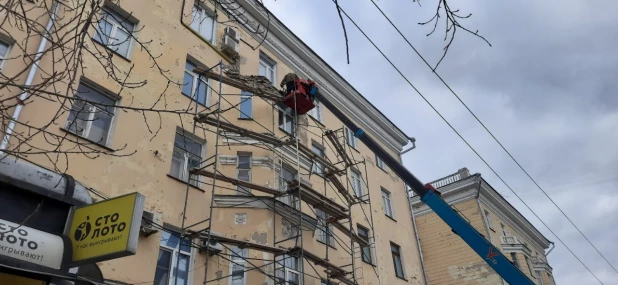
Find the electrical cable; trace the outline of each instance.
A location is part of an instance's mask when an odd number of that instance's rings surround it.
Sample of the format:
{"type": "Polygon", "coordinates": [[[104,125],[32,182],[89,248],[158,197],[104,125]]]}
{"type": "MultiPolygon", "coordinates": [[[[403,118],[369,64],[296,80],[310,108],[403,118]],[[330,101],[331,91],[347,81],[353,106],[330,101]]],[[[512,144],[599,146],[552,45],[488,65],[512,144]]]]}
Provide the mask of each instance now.
{"type": "Polygon", "coordinates": [[[483,162],[499,179],[509,190],[515,194],[515,195],[531,212],[558,240],[588,271],[599,283],[604,284],[591,270],[553,231],[515,192],[510,186],[489,164],[463,137],[448,121],[426,98],[410,81],[402,72],[384,53],[355,22],[351,18],[345,11],[345,10],[341,8],[342,12],[376,49],[390,64],[400,75],[419,95],[460,138],[483,162]]]}

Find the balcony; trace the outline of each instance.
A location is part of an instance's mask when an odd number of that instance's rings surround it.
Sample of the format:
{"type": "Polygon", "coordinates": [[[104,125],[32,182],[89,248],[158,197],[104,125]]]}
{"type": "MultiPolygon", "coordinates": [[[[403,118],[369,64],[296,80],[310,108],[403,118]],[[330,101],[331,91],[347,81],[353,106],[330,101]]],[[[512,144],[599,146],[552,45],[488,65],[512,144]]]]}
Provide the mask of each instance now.
{"type": "Polygon", "coordinates": [[[527,244],[515,236],[503,236],[501,237],[502,243],[502,249],[506,252],[512,252],[521,253],[530,256],[532,251],[528,248],[527,244]]]}
{"type": "Polygon", "coordinates": [[[545,259],[541,256],[532,256],[530,259],[534,270],[544,270],[550,273],[552,273],[552,268],[545,259]]]}

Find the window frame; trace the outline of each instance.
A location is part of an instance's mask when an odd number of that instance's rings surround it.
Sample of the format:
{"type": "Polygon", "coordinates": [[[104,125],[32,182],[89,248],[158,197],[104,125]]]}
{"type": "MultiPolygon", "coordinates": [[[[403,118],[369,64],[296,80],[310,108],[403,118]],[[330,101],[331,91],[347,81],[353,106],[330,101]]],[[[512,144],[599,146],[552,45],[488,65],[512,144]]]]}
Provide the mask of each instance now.
{"type": "Polygon", "coordinates": [[[243,266],[244,270],[243,275],[243,285],[247,285],[248,274],[247,269],[247,262],[246,258],[248,258],[248,248],[241,249],[236,246],[232,246],[230,249],[229,259],[230,259],[229,273],[230,277],[228,279],[228,284],[231,285],[233,284],[233,270],[234,264],[238,265],[239,266],[243,266]],[[238,248],[243,256],[241,257],[233,250],[238,248]]]}
{"type": "Polygon", "coordinates": [[[239,114],[239,119],[248,120],[252,119],[253,117],[253,93],[242,90],[240,98],[240,102],[238,106],[239,114]],[[247,105],[245,104],[249,105],[249,110],[250,110],[249,114],[246,113],[242,111],[243,109],[243,105],[247,105]]]}
{"type": "Polygon", "coordinates": [[[211,87],[212,80],[201,77],[192,70],[186,70],[187,62],[195,66],[200,66],[200,64],[195,61],[187,57],[185,65],[183,76],[183,87],[184,85],[184,79],[188,72],[192,78],[192,82],[191,95],[188,95],[183,92],[183,88],[181,88],[181,94],[188,98],[192,101],[196,101],[199,104],[207,108],[210,108],[210,103],[212,92],[211,87]],[[196,91],[197,93],[198,83],[205,84],[206,91],[205,98],[203,103],[198,101],[196,91]]]}
{"type": "Polygon", "coordinates": [[[356,150],[358,150],[358,141],[354,134],[350,129],[345,126],[344,125],[344,129],[346,144],[356,150]]]}
{"type": "MultiPolygon", "coordinates": [[[[236,176],[238,180],[243,181],[245,181],[240,179],[240,172],[243,171],[248,171],[248,174],[249,180],[244,182],[248,182],[251,183],[252,179],[252,166],[253,160],[252,153],[244,152],[239,152],[237,155],[237,170],[236,172],[237,176],[236,176]],[[249,159],[249,168],[240,168],[240,158],[242,157],[248,157],[249,159]]],[[[251,195],[251,189],[246,187],[242,187],[238,185],[236,185],[236,195],[242,195],[246,196],[251,195]],[[239,189],[239,188],[243,188],[248,193],[242,193],[239,189]]]]}
{"type": "Polygon", "coordinates": [[[113,7],[110,5],[104,5],[101,9],[101,19],[97,23],[93,37],[92,35],[92,40],[104,46],[111,51],[124,58],[129,60],[131,60],[135,42],[137,27],[139,22],[131,15],[122,10],[118,7],[113,7]],[[116,35],[118,28],[119,28],[128,34],[129,40],[127,51],[127,54],[125,55],[113,49],[114,45],[114,40],[116,40],[116,35]],[[107,19],[111,18],[112,21],[107,20],[105,21],[112,26],[109,36],[99,30],[99,25],[103,18],[103,13],[108,13],[107,19]],[[133,29],[130,31],[124,27],[117,17],[126,21],[133,25],[133,29]],[[103,40],[103,36],[107,36],[107,43],[102,42],[103,40]],[[100,42],[97,38],[97,34],[101,40],[100,42]]]}
{"type": "Polygon", "coordinates": [[[391,193],[387,190],[381,187],[381,193],[384,211],[385,215],[391,219],[395,219],[394,208],[393,206],[391,193]]]}
{"type": "Polygon", "coordinates": [[[405,270],[403,261],[403,257],[401,253],[401,247],[398,245],[392,242],[390,242],[390,249],[393,261],[394,268],[396,277],[400,278],[405,280],[406,278],[405,270]],[[397,270],[397,261],[396,257],[398,257],[399,265],[401,269],[401,276],[400,276],[398,271],[397,270]],[[393,251],[393,247],[397,249],[397,252],[393,251]]]}
{"type": "Polygon", "coordinates": [[[196,2],[192,9],[191,14],[191,22],[189,25],[190,28],[199,35],[204,40],[212,45],[216,46],[217,42],[217,14],[208,7],[207,7],[205,3],[201,3],[200,1],[196,1],[196,2]],[[210,40],[202,34],[201,29],[201,22],[207,18],[211,18],[213,23],[211,32],[212,38],[210,40]],[[202,18],[197,23],[198,29],[196,30],[194,26],[195,20],[194,22],[195,16],[198,12],[202,18]]]}
{"type": "Polygon", "coordinates": [[[490,216],[491,216],[488,210],[484,209],[485,219],[489,228],[493,231],[495,232],[493,222],[490,216]]]}
{"type": "MultiPolygon", "coordinates": [[[[302,264],[300,259],[294,256],[290,256],[290,255],[285,254],[283,255],[278,255],[282,257],[281,259],[277,260],[276,265],[276,270],[282,270],[284,276],[283,280],[284,279],[282,284],[287,285],[293,284],[295,283],[291,283],[288,279],[288,273],[292,273],[297,275],[299,280],[298,284],[294,285],[301,285],[302,283],[302,277],[300,267],[302,267],[302,264]],[[292,259],[295,261],[296,269],[293,269],[289,267],[285,266],[286,262],[287,259],[292,259]]],[[[275,274],[276,277],[280,279],[280,277],[275,274]]]]}
{"type": "Polygon", "coordinates": [[[362,177],[359,171],[355,170],[356,169],[351,169],[350,176],[350,178],[352,185],[353,190],[356,196],[360,199],[365,195],[364,190],[362,177]],[[358,187],[355,187],[355,183],[354,180],[358,181],[358,187]]]}
{"type": "Polygon", "coordinates": [[[509,236],[509,234],[507,230],[505,225],[502,223],[500,223],[503,236],[509,236]]]}
{"type": "Polygon", "coordinates": [[[382,170],[386,171],[387,170],[383,160],[376,154],[375,156],[376,160],[376,166],[382,170]]]}
{"type": "Polygon", "coordinates": [[[284,110],[283,109],[279,109],[279,118],[278,122],[279,126],[278,125],[279,129],[289,135],[295,136],[296,130],[296,122],[295,117],[292,110],[289,107],[284,110]],[[287,125],[288,121],[288,116],[290,121],[291,130],[288,130],[284,127],[287,125]]]}
{"type": "Polygon", "coordinates": [[[319,100],[317,99],[315,99],[313,103],[314,103],[315,107],[314,108],[310,110],[309,115],[315,119],[317,121],[321,123],[323,123],[323,107],[319,100]]]}
{"type": "Polygon", "coordinates": [[[521,268],[519,262],[517,258],[517,254],[514,252],[510,252],[511,260],[512,258],[511,262],[512,262],[514,266],[521,270],[521,268]]]}
{"type": "MultiPolygon", "coordinates": [[[[311,149],[314,154],[323,158],[326,158],[326,153],[324,147],[312,141],[311,145],[311,149]],[[316,152],[316,149],[320,151],[320,153],[316,152]]],[[[325,174],[325,166],[317,161],[313,160],[313,162],[311,171],[316,174],[322,176],[325,174]]]]}
{"type": "MultiPolygon", "coordinates": [[[[299,180],[299,175],[297,170],[290,166],[284,163],[282,163],[280,167],[279,174],[279,191],[287,191],[287,183],[282,175],[284,170],[289,172],[293,174],[295,179],[299,180]]],[[[295,209],[300,209],[300,201],[292,195],[284,195],[276,198],[277,200],[295,209]]]]}
{"type": "MultiPolygon", "coordinates": [[[[79,92],[76,91],[73,97],[79,97],[81,100],[74,100],[73,104],[67,118],[64,128],[67,131],[79,137],[103,146],[109,147],[115,128],[118,110],[116,106],[119,102],[121,98],[114,96],[110,96],[108,91],[103,90],[98,86],[83,79],[79,81],[77,90],[79,90],[79,86],[83,85],[92,91],[96,92],[96,95],[112,100],[114,103],[113,111],[111,112],[104,110],[100,107],[95,106],[83,100],[92,101],[81,97],[79,92]],[[94,140],[88,137],[90,133],[96,112],[103,112],[111,116],[109,127],[106,134],[106,138],[104,142],[94,140]],[[78,116],[76,114],[72,122],[69,119],[73,111],[73,105],[78,102],[83,102],[84,108],[89,105],[88,117],[85,128],[81,135],[76,132],[71,131],[71,126],[78,116]]],[[[83,110],[77,113],[81,113],[85,110],[83,110]]]]}
{"type": "MultiPolygon", "coordinates": [[[[192,240],[188,240],[190,251],[182,251],[180,248],[183,240],[179,237],[177,248],[173,248],[162,244],[163,233],[160,239],[159,247],[159,251],[162,250],[167,251],[171,253],[170,267],[168,269],[168,279],[166,284],[176,284],[176,280],[173,280],[174,276],[173,271],[175,272],[176,264],[177,266],[178,255],[188,256],[189,258],[187,262],[187,284],[192,284],[192,270],[195,252],[193,247],[191,247],[192,240]]],[[[180,234],[173,230],[167,229],[163,232],[166,232],[172,235],[176,234],[178,237],[180,234]]],[[[159,267],[157,261],[156,267],[159,267]]],[[[156,274],[156,268],[155,271],[156,274]]]]}
{"type": "Polygon", "coordinates": [[[525,254],[524,255],[524,261],[526,262],[527,268],[528,266],[530,276],[534,278],[536,276],[534,276],[531,264],[529,257],[525,254]]]}
{"type": "Polygon", "coordinates": [[[369,234],[370,233],[369,229],[359,224],[357,224],[357,235],[361,238],[365,238],[363,237],[365,236],[361,235],[361,231],[367,232],[366,233],[366,239],[368,243],[368,245],[364,247],[361,247],[361,252],[360,250],[361,256],[361,260],[366,263],[369,264],[373,265],[373,256],[372,249],[370,245],[371,238],[369,234]],[[364,250],[367,249],[368,257],[369,260],[366,260],[365,254],[364,250]]]}
{"type": "Polygon", "coordinates": [[[0,44],[5,45],[6,47],[6,51],[4,55],[0,55],[0,70],[1,70],[7,58],[7,56],[12,50],[13,44],[10,43],[0,38],[0,44]]]}
{"type": "MultiPolygon", "coordinates": [[[[170,167],[170,171],[169,175],[175,178],[190,184],[191,185],[201,189],[203,179],[201,175],[194,175],[198,179],[191,181],[188,167],[189,159],[189,155],[195,155],[190,153],[188,154],[187,150],[176,147],[174,143],[172,154],[172,158],[177,150],[183,154],[183,170],[182,177],[179,177],[172,173],[172,165],[170,167]],[[186,174],[186,178],[184,177],[186,174]]],[[[200,153],[199,162],[205,157],[206,151],[207,141],[192,134],[180,128],[177,128],[175,134],[174,138],[174,142],[176,141],[176,136],[179,135],[200,145],[201,146],[200,153]]],[[[202,163],[195,167],[200,167],[203,163],[202,163]]],[[[173,158],[172,160],[172,164],[174,163],[173,158]]]]}
{"type": "Polygon", "coordinates": [[[268,56],[262,52],[260,51],[259,57],[258,70],[258,75],[259,73],[259,67],[263,65],[265,69],[265,70],[269,70],[272,71],[272,79],[268,78],[268,76],[262,75],[263,76],[270,80],[272,84],[276,87],[277,75],[277,62],[272,59],[268,56]]]}
{"type": "Polygon", "coordinates": [[[333,225],[330,223],[327,224],[326,221],[329,217],[327,213],[319,209],[315,209],[316,215],[317,224],[316,229],[317,234],[316,236],[316,240],[329,246],[334,248],[336,243],[334,237],[333,233],[334,229],[333,225]]]}

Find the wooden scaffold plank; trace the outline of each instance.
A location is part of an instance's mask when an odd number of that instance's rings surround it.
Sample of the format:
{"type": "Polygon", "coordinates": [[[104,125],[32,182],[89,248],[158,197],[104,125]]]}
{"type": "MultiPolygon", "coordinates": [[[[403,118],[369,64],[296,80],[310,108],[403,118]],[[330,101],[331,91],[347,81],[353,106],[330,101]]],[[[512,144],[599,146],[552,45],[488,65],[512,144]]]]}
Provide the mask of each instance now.
{"type": "MultiPolygon", "coordinates": [[[[252,93],[255,97],[256,95],[265,99],[277,102],[283,99],[282,95],[264,76],[248,76],[230,73],[226,73],[226,77],[224,75],[221,83],[252,93]]],[[[194,72],[208,78],[218,81],[220,80],[220,74],[216,72],[212,71],[205,72],[206,69],[202,67],[195,67],[194,72]]]]}
{"type": "Polygon", "coordinates": [[[312,206],[317,209],[324,211],[328,216],[332,217],[336,220],[344,219],[348,217],[348,209],[318,192],[305,183],[300,183],[296,180],[289,183],[289,189],[287,192],[293,196],[298,197],[299,196],[299,192],[302,188],[301,200],[312,206]]]}
{"type": "MultiPolygon", "coordinates": [[[[216,176],[217,181],[218,180],[230,183],[239,186],[259,191],[265,193],[273,195],[276,197],[281,196],[285,193],[275,189],[240,180],[224,176],[220,174],[216,176]]],[[[214,178],[214,173],[203,169],[194,169],[190,171],[190,174],[197,175],[201,175],[210,178],[214,178]]]]}

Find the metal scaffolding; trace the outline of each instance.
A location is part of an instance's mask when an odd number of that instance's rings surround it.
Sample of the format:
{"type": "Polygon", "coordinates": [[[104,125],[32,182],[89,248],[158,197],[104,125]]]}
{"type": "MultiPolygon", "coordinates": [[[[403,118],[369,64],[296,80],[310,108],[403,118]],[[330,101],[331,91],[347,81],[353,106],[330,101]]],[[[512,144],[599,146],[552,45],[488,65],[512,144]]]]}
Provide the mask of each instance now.
{"type": "MultiPolygon", "coordinates": [[[[315,120],[315,125],[300,123],[300,116],[294,112],[293,131],[280,139],[275,134],[275,114],[283,96],[266,78],[258,76],[246,76],[235,73],[224,73],[223,63],[209,68],[198,67],[193,71],[199,76],[198,85],[204,77],[218,82],[218,89],[208,86],[218,97],[216,107],[202,112],[197,112],[197,102],[192,134],[198,129],[215,134],[215,148],[214,155],[190,167],[190,180],[211,185],[209,216],[197,223],[185,227],[189,186],[187,182],[182,222],[182,237],[192,244],[189,239],[200,238],[205,243],[197,245],[208,252],[210,244],[220,243],[227,251],[209,252],[237,265],[234,259],[239,258],[251,266],[227,275],[208,280],[208,265],[205,266],[205,283],[212,282],[250,271],[257,271],[267,276],[277,284],[291,284],[280,272],[286,268],[286,259],[295,258],[298,262],[299,282],[304,285],[306,276],[320,279],[327,284],[341,283],[350,285],[363,284],[364,275],[362,265],[357,267],[357,258],[362,259],[363,248],[375,249],[375,238],[366,164],[364,160],[357,161],[345,142],[345,129],[329,130],[315,120]],[[251,203],[260,203],[272,211],[273,225],[272,245],[266,245],[224,236],[213,230],[213,221],[218,209],[242,206],[251,203]],[[273,186],[265,186],[225,175],[220,168],[220,146],[229,146],[230,141],[244,145],[267,150],[272,154],[273,186]],[[272,109],[272,129],[267,128],[249,116],[259,130],[243,128],[229,121],[222,114],[230,110],[236,110],[244,114],[240,107],[243,97],[238,104],[231,103],[225,96],[237,96],[241,94],[222,94],[223,84],[248,92],[268,103],[272,109]],[[314,226],[323,232],[326,238],[324,257],[306,250],[303,232],[312,229],[313,223],[302,210],[318,216],[316,210],[322,211],[326,217],[318,218],[314,226]],[[326,155],[321,156],[302,143],[299,137],[301,130],[321,137],[323,147],[328,146],[335,155],[336,161],[331,161],[326,155]],[[329,243],[331,239],[339,245],[349,256],[350,264],[338,265],[329,262],[329,243]],[[372,236],[367,240],[356,234],[352,210],[358,208],[368,223],[372,236]],[[259,259],[264,265],[256,266],[247,255],[232,253],[231,245],[241,249],[250,249],[271,253],[273,260],[259,259]],[[219,193],[228,190],[249,199],[241,204],[229,206],[215,206],[215,198],[227,196],[219,193]],[[360,164],[364,166],[365,179],[361,178],[367,191],[360,196],[356,195],[360,190],[350,191],[350,187],[360,187],[349,180],[349,170],[355,168],[356,173],[361,173],[360,164]],[[323,178],[324,193],[315,190],[301,175],[307,175],[311,178],[315,174],[323,178]],[[283,164],[296,166],[294,178],[283,176],[283,164]],[[281,220],[281,226],[289,227],[288,236],[277,235],[277,219],[281,220]],[[329,199],[326,194],[330,188],[344,204],[329,199]],[[303,159],[312,162],[307,173],[301,164],[303,159]],[[284,155],[283,150],[292,148],[293,160],[284,155]],[[207,226],[197,231],[189,229],[205,222],[207,226]],[[210,183],[199,180],[199,176],[210,179],[210,183]],[[330,226],[339,230],[344,237],[335,233],[330,226]],[[222,102],[231,105],[222,110],[222,102]],[[313,272],[304,267],[305,262],[310,266],[313,272]],[[281,246],[292,241],[294,246],[281,246]],[[315,266],[324,268],[321,274],[315,266]],[[247,139],[258,142],[247,144],[247,139]],[[229,188],[221,183],[234,185],[229,188]],[[272,266],[272,274],[267,271],[272,266]],[[280,175],[276,176],[278,166],[280,175]],[[318,131],[313,132],[310,127],[318,131]]],[[[374,270],[380,285],[380,277],[376,257],[374,270]]]]}

